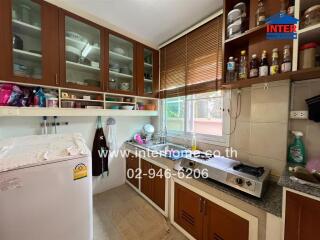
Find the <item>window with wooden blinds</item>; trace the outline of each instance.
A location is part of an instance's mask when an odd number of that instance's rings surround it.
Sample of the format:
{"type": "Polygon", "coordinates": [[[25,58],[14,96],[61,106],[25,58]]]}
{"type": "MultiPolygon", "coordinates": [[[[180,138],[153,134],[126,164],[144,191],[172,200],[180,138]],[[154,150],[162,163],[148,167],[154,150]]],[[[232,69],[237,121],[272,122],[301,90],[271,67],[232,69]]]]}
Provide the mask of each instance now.
{"type": "Polygon", "coordinates": [[[161,59],[161,64],[164,64],[164,66],[161,66],[160,72],[161,76],[161,90],[165,90],[163,97],[172,97],[185,95],[186,63],[186,36],[184,36],[166,46],[164,49],[161,49],[161,57],[164,57],[164,59],[161,59]]]}
{"type": "Polygon", "coordinates": [[[207,92],[216,90],[220,88],[222,81],[223,58],[222,51],[222,17],[219,16],[177,40],[161,49],[161,67],[160,71],[161,77],[161,97],[163,98],[207,92]]]}

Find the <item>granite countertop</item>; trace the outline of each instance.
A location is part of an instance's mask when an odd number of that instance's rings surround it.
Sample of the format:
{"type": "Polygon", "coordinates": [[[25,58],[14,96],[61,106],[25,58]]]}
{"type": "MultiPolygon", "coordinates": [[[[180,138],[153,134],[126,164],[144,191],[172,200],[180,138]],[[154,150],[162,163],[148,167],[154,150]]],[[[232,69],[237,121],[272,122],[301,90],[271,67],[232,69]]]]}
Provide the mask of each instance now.
{"type": "Polygon", "coordinates": [[[280,186],[284,187],[305,193],[316,197],[320,197],[320,185],[319,188],[314,187],[299,183],[290,179],[290,175],[291,177],[292,175],[289,171],[289,167],[294,167],[298,165],[288,164],[283,173],[278,183],[280,186]]]}
{"type": "Polygon", "coordinates": [[[261,199],[251,196],[245,193],[239,191],[231,187],[222,184],[218,182],[204,179],[199,179],[196,181],[200,181],[203,183],[215,188],[232,196],[240,200],[250,204],[256,207],[274,215],[280,217],[282,216],[282,187],[277,184],[276,182],[272,181],[268,181],[266,190],[261,199]]]}
{"type": "MultiPolygon", "coordinates": [[[[276,216],[281,217],[282,213],[282,187],[277,184],[276,182],[272,181],[268,181],[267,184],[266,190],[263,195],[261,199],[257,198],[216,181],[205,179],[193,179],[193,181],[196,181],[211,187],[229,195],[244,202],[256,207],[262,210],[272,214],[276,216]]],[[[177,171],[174,169],[177,162],[161,157],[154,157],[150,158],[145,158],[151,160],[160,164],[167,166],[170,170],[177,171]]],[[[126,145],[129,149],[134,151],[137,147],[132,144],[128,143],[126,145]]],[[[199,190],[204,190],[203,188],[199,190]]]]}

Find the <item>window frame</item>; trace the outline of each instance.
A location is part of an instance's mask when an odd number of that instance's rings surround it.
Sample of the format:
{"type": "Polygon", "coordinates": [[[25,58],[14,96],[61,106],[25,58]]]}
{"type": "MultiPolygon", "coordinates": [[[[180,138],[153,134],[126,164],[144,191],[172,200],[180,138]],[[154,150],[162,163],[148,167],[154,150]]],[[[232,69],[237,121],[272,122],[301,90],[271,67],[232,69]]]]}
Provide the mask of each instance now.
{"type": "MultiPolygon", "coordinates": [[[[223,110],[222,114],[223,114],[222,120],[223,124],[223,132],[222,136],[203,134],[196,133],[196,138],[198,142],[226,147],[230,147],[230,128],[231,120],[228,109],[229,110],[231,106],[231,90],[221,90],[222,92],[223,106],[223,110]]],[[[189,118],[189,114],[190,110],[188,107],[188,102],[191,100],[187,100],[187,96],[183,96],[184,98],[185,109],[184,118],[184,131],[180,131],[168,130],[166,135],[169,137],[176,138],[180,140],[191,139],[194,133],[187,131],[189,118]]],[[[166,106],[165,102],[165,98],[161,100],[161,128],[164,132],[166,128],[166,110],[165,106],[166,106]]]]}

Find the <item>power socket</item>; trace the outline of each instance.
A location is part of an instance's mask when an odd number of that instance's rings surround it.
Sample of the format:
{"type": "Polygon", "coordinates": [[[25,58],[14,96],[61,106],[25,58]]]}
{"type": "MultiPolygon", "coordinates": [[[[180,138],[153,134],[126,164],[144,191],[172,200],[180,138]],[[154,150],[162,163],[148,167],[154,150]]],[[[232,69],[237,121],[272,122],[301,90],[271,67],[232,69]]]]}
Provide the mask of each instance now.
{"type": "Polygon", "coordinates": [[[291,111],[290,114],[290,119],[308,119],[308,111],[291,111]]]}

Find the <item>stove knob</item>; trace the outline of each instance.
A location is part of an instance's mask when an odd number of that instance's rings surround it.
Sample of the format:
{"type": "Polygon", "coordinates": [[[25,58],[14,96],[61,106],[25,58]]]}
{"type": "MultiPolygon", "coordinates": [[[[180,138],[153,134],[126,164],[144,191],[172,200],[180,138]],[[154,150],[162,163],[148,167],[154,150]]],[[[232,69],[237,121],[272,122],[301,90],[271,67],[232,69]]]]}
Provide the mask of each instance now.
{"type": "Polygon", "coordinates": [[[236,180],[235,180],[238,185],[241,186],[243,183],[243,179],[241,178],[236,178],[236,180]]]}
{"type": "Polygon", "coordinates": [[[195,163],[193,162],[189,162],[189,166],[192,167],[194,167],[195,163]]]}

